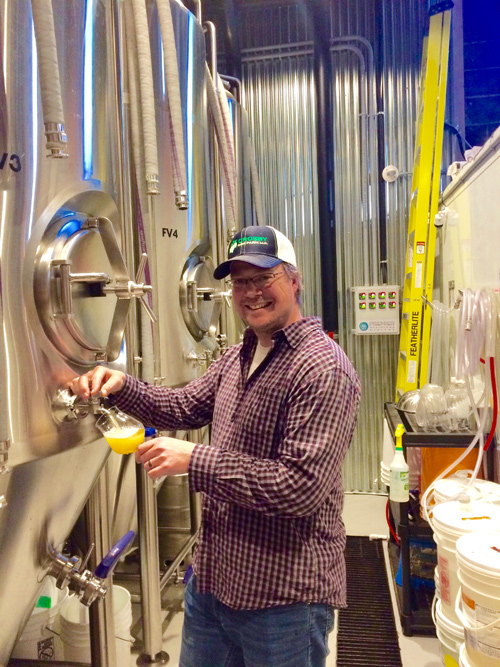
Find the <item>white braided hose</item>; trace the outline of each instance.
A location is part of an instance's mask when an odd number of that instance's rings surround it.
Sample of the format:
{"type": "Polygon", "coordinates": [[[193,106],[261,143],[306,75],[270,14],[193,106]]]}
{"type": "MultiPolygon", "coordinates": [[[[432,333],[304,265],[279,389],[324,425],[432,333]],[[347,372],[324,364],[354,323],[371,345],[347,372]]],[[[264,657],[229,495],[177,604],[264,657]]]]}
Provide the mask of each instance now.
{"type": "Polygon", "coordinates": [[[206,65],[207,95],[208,102],[214,121],[217,140],[222,168],[222,174],[226,197],[226,203],[227,229],[236,229],[236,222],[235,199],[233,189],[233,181],[231,175],[231,168],[223,122],[214,82],[211,75],[208,65],[206,65]]]}
{"type": "Polygon", "coordinates": [[[146,7],[144,0],[132,0],[134,16],[139,71],[143,132],[146,186],[148,195],[159,194],[159,174],[157,140],[152,63],[146,7]]]}
{"type": "Polygon", "coordinates": [[[217,86],[216,90],[218,95],[219,104],[223,123],[229,162],[230,175],[235,199],[234,203],[234,207],[236,211],[238,210],[236,178],[236,164],[234,142],[234,137],[232,119],[225,88],[221,77],[217,73],[217,86]]]}
{"type": "Polygon", "coordinates": [[[158,13],[163,46],[166,86],[170,119],[171,141],[170,140],[175,198],[175,205],[181,210],[189,208],[187,185],[182,112],[179,79],[179,74],[174,29],[171,12],[170,0],[157,0],[158,13]]]}
{"type": "Polygon", "coordinates": [[[123,91],[129,95],[124,95],[124,100],[128,101],[129,109],[131,143],[133,162],[135,166],[137,184],[145,182],[144,163],[144,147],[141,137],[140,129],[141,125],[141,110],[137,83],[139,78],[137,60],[136,56],[137,52],[135,33],[135,26],[132,6],[130,2],[124,2],[124,19],[127,38],[124,39],[127,59],[127,90],[123,91]]]}
{"type": "Polygon", "coordinates": [[[43,111],[46,142],[46,147],[49,151],[48,157],[67,157],[67,139],[64,128],[64,118],[55,31],[52,4],[52,0],[32,0],[32,10],[37,52],[40,88],[43,111]]]}

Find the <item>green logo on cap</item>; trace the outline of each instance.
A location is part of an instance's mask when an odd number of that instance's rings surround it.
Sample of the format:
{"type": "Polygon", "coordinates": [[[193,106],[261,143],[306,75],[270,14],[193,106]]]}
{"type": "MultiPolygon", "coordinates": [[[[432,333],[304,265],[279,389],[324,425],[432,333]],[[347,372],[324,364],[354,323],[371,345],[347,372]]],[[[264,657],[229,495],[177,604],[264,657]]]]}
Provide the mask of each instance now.
{"type": "Polygon", "coordinates": [[[229,247],[228,254],[230,255],[235,252],[238,247],[247,245],[248,244],[260,244],[267,245],[268,241],[268,237],[257,236],[253,237],[243,237],[232,241],[229,247]]]}

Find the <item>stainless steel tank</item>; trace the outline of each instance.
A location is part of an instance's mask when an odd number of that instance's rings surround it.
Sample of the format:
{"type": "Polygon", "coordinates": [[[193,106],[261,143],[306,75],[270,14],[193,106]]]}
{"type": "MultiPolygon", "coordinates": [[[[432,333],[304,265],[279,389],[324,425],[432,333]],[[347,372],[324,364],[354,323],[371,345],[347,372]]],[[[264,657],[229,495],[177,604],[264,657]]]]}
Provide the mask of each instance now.
{"type": "MultiPolygon", "coordinates": [[[[137,374],[145,380],[168,386],[180,386],[199,376],[206,368],[217,345],[221,300],[216,293],[218,285],[211,275],[217,258],[214,177],[209,148],[210,130],[208,119],[205,80],[205,38],[201,24],[178,0],[171,0],[169,4],[174,28],[185,160],[185,173],[189,206],[187,210],[178,209],[175,202],[171,145],[172,138],[168,90],[164,57],[165,43],[156,0],[146,0],[149,49],[150,47],[158,162],[159,194],[148,195],[144,175],[144,140],[138,66],[135,53],[130,54],[130,37],[137,28],[135,17],[127,6],[123,14],[123,39],[127,60],[125,87],[129,104],[126,109],[125,136],[130,137],[129,160],[129,175],[132,183],[134,220],[137,247],[148,252],[148,270],[155,288],[152,304],[159,321],[154,325],[141,313],[141,325],[134,352],[137,374]]],[[[135,465],[133,459],[122,461],[119,492],[115,502],[113,539],[117,538],[130,527],[135,527],[135,465]]],[[[170,540],[169,553],[178,545],[170,540]]],[[[195,434],[188,434],[187,438],[196,439],[195,434]]]]}
{"type": "MultiPolygon", "coordinates": [[[[0,360],[0,615],[0,665],[6,665],[14,643],[34,605],[46,569],[48,549],[59,548],[69,534],[110,451],[95,429],[93,419],[54,400],[69,380],[103,359],[124,366],[121,339],[131,296],[119,293],[128,279],[119,249],[123,212],[120,107],[112,1],[52,0],[55,49],[50,54],[37,52],[32,9],[44,4],[25,0],[0,0],[1,49],[0,90],[0,269],[1,302],[0,360]],[[47,157],[44,117],[47,122],[47,106],[40,89],[42,63],[49,68],[49,87],[59,73],[68,158],[47,157]]],[[[42,22],[50,21],[42,6],[42,22]]],[[[61,138],[49,133],[48,142],[61,138]]],[[[49,89],[49,97],[58,93],[49,89]]]]}
{"type": "Polygon", "coordinates": [[[206,352],[214,349],[220,302],[212,297],[217,284],[211,276],[215,249],[212,242],[215,219],[211,167],[208,161],[208,134],[205,80],[205,40],[202,27],[194,16],[178,0],[171,0],[170,5],[175,34],[186,166],[186,178],[189,207],[186,211],[176,208],[172,180],[171,138],[169,104],[165,79],[164,46],[156,2],[147,1],[149,33],[152,61],[158,153],[160,194],[148,198],[144,193],[144,183],[139,183],[138,193],[141,216],[136,217],[139,235],[142,218],[145,237],[150,249],[152,274],[156,289],[155,305],[159,319],[156,347],[157,367],[152,369],[153,350],[148,347],[147,334],[143,334],[141,355],[143,362],[141,374],[145,379],[152,380],[170,386],[179,386],[198,376],[203,369],[206,352]]]}

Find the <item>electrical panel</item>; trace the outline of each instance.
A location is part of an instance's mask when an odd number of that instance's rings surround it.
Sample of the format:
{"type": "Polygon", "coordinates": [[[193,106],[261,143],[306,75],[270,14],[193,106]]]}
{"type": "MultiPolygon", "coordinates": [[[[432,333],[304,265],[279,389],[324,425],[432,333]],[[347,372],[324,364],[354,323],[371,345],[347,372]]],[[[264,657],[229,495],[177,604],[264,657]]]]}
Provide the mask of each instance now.
{"type": "Polygon", "coordinates": [[[354,317],[354,327],[351,332],[356,335],[366,335],[399,334],[400,328],[399,285],[379,285],[377,286],[360,286],[351,288],[354,317]]]}

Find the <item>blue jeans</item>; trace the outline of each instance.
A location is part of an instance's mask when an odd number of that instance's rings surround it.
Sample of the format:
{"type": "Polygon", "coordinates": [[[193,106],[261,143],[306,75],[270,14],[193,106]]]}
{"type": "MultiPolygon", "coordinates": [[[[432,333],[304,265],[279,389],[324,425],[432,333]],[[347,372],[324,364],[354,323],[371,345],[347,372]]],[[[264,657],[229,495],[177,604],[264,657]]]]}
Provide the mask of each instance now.
{"type": "Polygon", "coordinates": [[[185,591],[185,614],[179,667],[324,667],[328,649],[328,636],[333,627],[335,610],[330,605],[301,603],[258,610],[234,610],[218,601],[213,595],[196,592],[196,578],[191,576],[185,591]]]}

